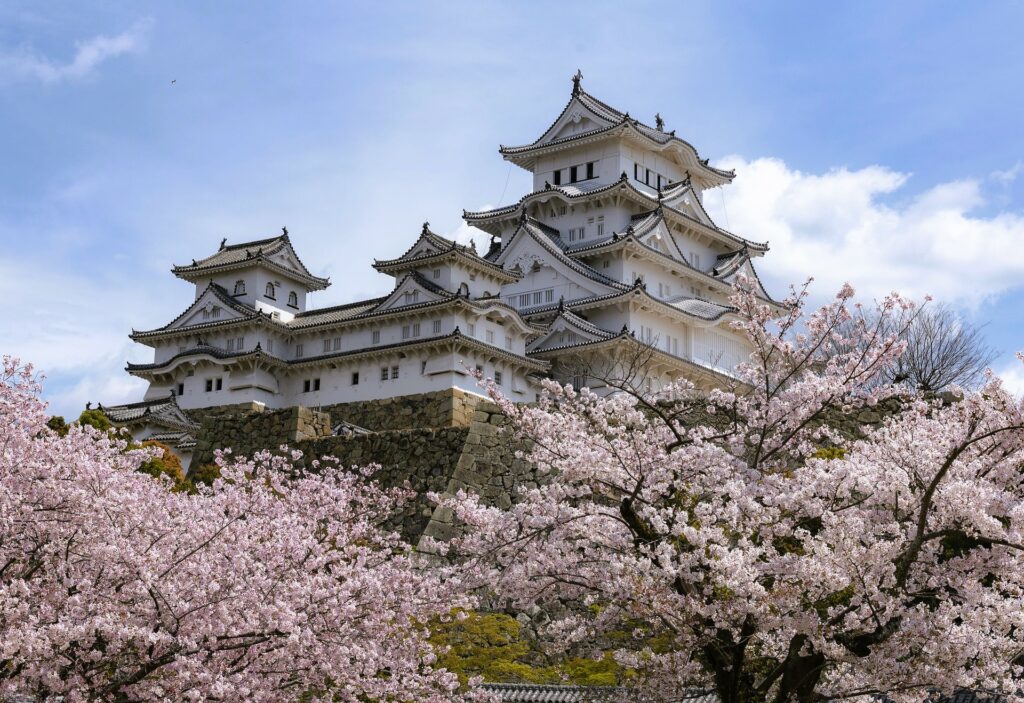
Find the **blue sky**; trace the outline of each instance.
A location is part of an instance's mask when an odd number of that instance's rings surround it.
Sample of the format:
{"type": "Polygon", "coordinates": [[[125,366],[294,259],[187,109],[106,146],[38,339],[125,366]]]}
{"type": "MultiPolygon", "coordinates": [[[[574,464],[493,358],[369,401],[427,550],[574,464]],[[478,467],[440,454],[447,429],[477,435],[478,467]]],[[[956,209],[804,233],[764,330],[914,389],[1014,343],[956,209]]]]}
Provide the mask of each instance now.
{"type": "Polygon", "coordinates": [[[714,162],[738,168],[737,183],[707,198],[721,225],[774,246],[759,267],[774,293],[812,273],[823,296],[847,278],[868,297],[896,289],[949,301],[978,323],[1000,353],[995,367],[1022,390],[1024,377],[1012,354],[1024,346],[1024,44],[1018,41],[1024,10],[1020,3],[575,3],[388,3],[114,2],[5,2],[0,8],[0,295],[0,350],[34,361],[45,373],[53,410],[74,416],[86,400],[110,403],[141,397],[143,386],[122,372],[125,360],[146,360],[148,349],[131,345],[127,333],[164,324],[188,305],[192,290],[167,272],[171,265],[209,254],[224,236],[235,242],[271,235],[287,225],[306,264],[335,283],[313,301],[323,306],[383,293],[391,280],[370,270],[371,259],[401,253],[427,219],[435,230],[469,239],[460,211],[507,203],[528,190],[529,176],[499,159],[497,146],[534,140],[565,104],[574,70],[582,68],[586,90],[646,121],[656,112],[714,162]]]}

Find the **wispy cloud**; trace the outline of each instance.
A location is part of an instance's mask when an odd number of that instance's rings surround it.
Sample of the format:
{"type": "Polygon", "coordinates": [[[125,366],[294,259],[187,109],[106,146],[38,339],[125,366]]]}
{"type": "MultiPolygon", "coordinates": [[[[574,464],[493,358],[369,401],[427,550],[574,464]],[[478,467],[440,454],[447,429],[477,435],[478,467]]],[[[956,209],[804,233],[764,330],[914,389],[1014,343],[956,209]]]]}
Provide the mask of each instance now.
{"type": "Polygon", "coordinates": [[[88,77],[105,61],[126,54],[138,52],[144,48],[152,22],[148,19],[136,23],[126,31],[113,36],[100,35],[76,44],[76,52],[69,62],[63,63],[27,50],[5,50],[0,47],[0,81],[34,80],[49,84],[88,77]]]}
{"type": "Polygon", "coordinates": [[[994,171],[991,175],[992,178],[1002,184],[1007,185],[1013,182],[1024,170],[1024,161],[1018,160],[1010,169],[994,171]]]}

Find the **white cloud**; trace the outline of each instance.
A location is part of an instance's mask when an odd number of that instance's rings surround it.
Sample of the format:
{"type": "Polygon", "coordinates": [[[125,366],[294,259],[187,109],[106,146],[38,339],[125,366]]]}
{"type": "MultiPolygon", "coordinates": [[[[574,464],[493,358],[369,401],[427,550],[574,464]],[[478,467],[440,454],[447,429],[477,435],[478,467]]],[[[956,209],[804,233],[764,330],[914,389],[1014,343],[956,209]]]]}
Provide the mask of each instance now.
{"type": "Polygon", "coordinates": [[[133,343],[127,337],[131,320],[145,319],[145,297],[132,294],[125,284],[117,284],[67,272],[48,272],[37,261],[13,260],[0,262],[0,300],[24,302],[4,305],[0,354],[10,354],[32,364],[44,377],[44,398],[50,402],[52,413],[77,416],[87,400],[109,404],[141,397],[146,384],[124,374],[125,361],[151,361],[151,351],[133,343]],[[31,300],[25,300],[24,291],[32,291],[31,300]]]}
{"type": "Polygon", "coordinates": [[[961,180],[938,184],[913,197],[898,197],[911,176],[877,165],[857,170],[835,169],[819,175],[791,169],[780,159],[761,158],[750,161],[734,156],[723,160],[719,167],[737,169],[737,179],[720,194],[708,192],[706,206],[718,223],[728,223],[731,230],[750,239],[770,242],[771,249],[758,266],[775,286],[770,292],[782,295],[789,283],[798,283],[814,275],[816,292],[828,295],[848,280],[864,296],[878,297],[894,290],[919,299],[927,294],[957,304],[973,306],[1020,286],[1024,280],[1024,216],[1004,211],[987,217],[976,213],[985,200],[978,180],[961,180]]]}
{"type": "Polygon", "coordinates": [[[995,373],[1002,379],[1004,387],[1012,394],[1019,397],[1024,395],[1024,364],[1019,360],[1014,360],[1010,365],[995,373]]]}
{"type": "Polygon", "coordinates": [[[55,83],[65,80],[79,79],[92,74],[97,67],[106,60],[125,54],[140,51],[144,46],[152,23],[149,19],[137,23],[123,33],[113,36],[100,35],[76,44],[75,56],[68,63],[61,63],[26,50],[16,51],[0,51],[0,79],[15,80],[20,79],[37,80],[44,83],[55,83]]]}

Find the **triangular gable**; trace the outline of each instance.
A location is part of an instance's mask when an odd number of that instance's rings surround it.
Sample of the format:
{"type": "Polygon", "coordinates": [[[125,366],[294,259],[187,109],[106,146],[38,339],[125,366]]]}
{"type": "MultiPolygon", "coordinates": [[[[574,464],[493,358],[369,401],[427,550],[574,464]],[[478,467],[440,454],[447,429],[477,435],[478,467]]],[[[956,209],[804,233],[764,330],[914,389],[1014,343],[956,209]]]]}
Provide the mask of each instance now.
{"type": "Polygon", "coordinates": [[[638,241],[650,248],[672,258],[681,261],[685,260],[677,244],[664,220],[660,219],[655,225],[638,237],[638,241]]]}
{"type": "Polygon", "coordinates": [[[399,280],[394,291],[389,296],[373,309],[375,312],[441,300],[452,296],[438,287],[428,283],[417,274],[411,272],[399,280]]]}
{"type": "Polygon", "coordinates": [[[541,146],[546,143],[577,134],[611,126],[616,123],[599,114],[582,103],[577,96],[573,96],[562,113],[545,133],[534,142],[534,146],[541,146]]]}
{"type": "Polygon", "coordinates": [[[257,314],[255,310],[249,311],[241,304],[231,299],[218,289],[215,285],[211,284],[204,291],[187,309],[164,328],[170,330],[204,324],[230,321],[251,318],[257,314]]]}
{"type": "Polygon", "coordinates": [[[593,295],[600,295],[623,289],[622,285],[611,280],[590,267],[567,256],[548,236],[531,226],[522,224],[496,259],[496,263],[511,271],[520,271],[523,275],[522,281],[528,288],[530,273],[546,266],[552,269],[558,274],[593,295]]]}
{"type": "Polygon", "coordinates": [[[562,311],[551,323],[547,332],[529,345],[527,349],[528,353],[554,348],[605,340],[612,338],[615,334],[599,328],[568,311],[562,311]]]}
{"type": "Polygon", "coordinates": [[[301,262],[291,245],[290,242],[286,242],[278,251],[267,257],[272,261],[282,267],[296,274],[304,276],[312,275],[310,273],[301,262]]]}
{"type": "Polygon", "coordinates": [[[663,202],[668,206],[689,216],[708,226],[717,227],[708,214],[691,186],[687,186],[681,190],[678,194],[673,194],[671,198],[665,198],[663,202]]]}

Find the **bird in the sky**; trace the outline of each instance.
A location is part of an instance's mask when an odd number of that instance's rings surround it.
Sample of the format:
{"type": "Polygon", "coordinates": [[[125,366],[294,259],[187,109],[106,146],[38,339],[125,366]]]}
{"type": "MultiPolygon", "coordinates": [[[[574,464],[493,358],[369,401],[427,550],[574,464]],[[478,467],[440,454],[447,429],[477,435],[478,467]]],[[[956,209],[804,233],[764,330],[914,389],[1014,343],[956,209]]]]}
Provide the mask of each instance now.
{"type": "Polygon", "coordinates": [[[176,83],[176,79],[172,79],[171,82],[172,85],[176,83]]]}

